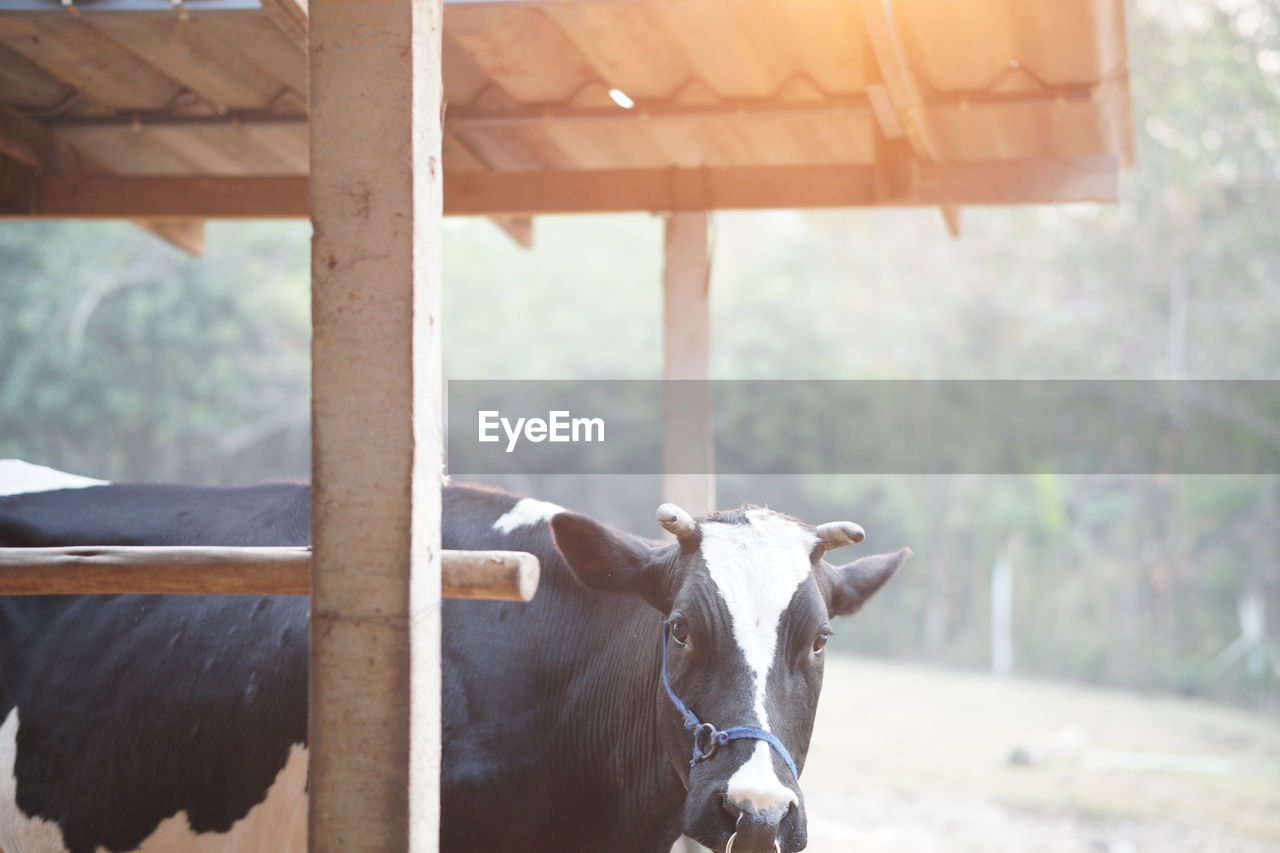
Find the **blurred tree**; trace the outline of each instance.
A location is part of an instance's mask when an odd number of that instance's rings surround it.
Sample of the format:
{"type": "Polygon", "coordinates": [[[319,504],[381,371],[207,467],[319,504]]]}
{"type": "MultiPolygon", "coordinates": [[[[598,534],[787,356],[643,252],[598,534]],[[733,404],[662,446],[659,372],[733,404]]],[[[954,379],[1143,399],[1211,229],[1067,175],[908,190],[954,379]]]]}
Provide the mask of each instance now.
{"type": "Polygon", "coordinates": [[[0,317],[6,317],[0,348],[0,456],[15,456],[97,476],[127,480],[159,479],[222,482],[305,476],[309,468],[309,328],[303,232],[298,225],[265,225],[235,229],[213,227],[208,258],[196,262],[129,226],[28,223],[0,227],[0,252],[6,277],[0,291],[0,317]]]}

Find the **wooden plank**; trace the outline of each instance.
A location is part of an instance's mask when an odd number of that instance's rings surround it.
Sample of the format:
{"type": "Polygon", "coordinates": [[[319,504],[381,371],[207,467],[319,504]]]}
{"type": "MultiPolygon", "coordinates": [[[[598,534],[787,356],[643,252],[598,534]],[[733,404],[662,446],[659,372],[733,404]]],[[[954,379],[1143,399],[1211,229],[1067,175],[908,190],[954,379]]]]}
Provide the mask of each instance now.
{"type": "Polygon", "coordinates": [[[133,223],[152,233],[182,251],[194,257],[203,257],[205,249],[205,222],[197,220],[168,220],[162,219],[154,220],[138,219],[133,223]]]}
{"type": "MultiPolygon", "coordinates": [[[[917,156],[922,159],[937,160],[940,152],[938,137],[931,123],[919,86],[911,69],[890,6],[890,0],[860,0],[867,34],[888,95],[903,130],[917,156]]],[[[892,137],[891,129],[885,128],[885,134],[892,137]]]]}
{"type": "Polygon", "coordinates": [[[714,454],[710,398],[710,274],[709,215],[702,211],[670,213],[665,222],[663,290],[663,462],[662,497],[696,516],[711,513],[715,508],[714,454]]]}
{"type": "MultiPolygon", "coordinates": [[[[910,182],[892,197],[879,194],[876,168],[865,164],[812,166],[612,170],[585,172],[451,172],[444,193],[446,215],[522,216],[551,213],[846,207],[886,205],[995,205],[1116,200],[1119,166],[1116,155],[1102,154],[1076,157],[930,163],[910,161],[910,182]]],[[[27,216],[49,218],[304,218],[308,212],[306,176],[188,177],[104,175],[46,175],[35,180],[30,192],[0,197],[0,217],[27,216]]],[[[360,195],[352,200],[362,206],[369,200],[360,195]]]]}
{"type": "Polygon", "coordinates": [[[533,246],[533,217],[492,217],[491,221],[507,234],[519,247],[530,250],[533,246]]]}
{"type": "Polygon", "coordinates": [[[283,84],[202,26],[196,14],[186,18],[170,13],[152,13],[84,12],[80,17],[92,26],[135,54],[145,58],[148,63],[189,90],[221,109],[257,109],[265,107],[281,92],[283,84]]]}
{"type": "Polygon", "coordinates": [[[150,594],[308,594],[311,557],[309,548],[129,547],[0,548],[0,595],[91,594],[143,593],[150,594]]]}
{"type": "Polygon", "coordinates": [[[3,94],[3,100],[9,105],[19,109],[47,110],[60,104],[75,91],[69,86],[55,79],[21,55],[0,44],[0,90],[3,94]]]}
{"type": "Polygon", "coordinates": [[[132,176],[104,173],[80,175],[48,175],[38,179],[24,209],[16,209],[11,200],[0,215],[21,215],[50,218],[197,219],[248,218],[305,218],[309,213],[307,177],[300,176],[206,177],[176,176],[132,176]]]}
{"type": "Polygon", "coordinates": [[[128,110],[151,110],[163,108],[181,92],[181,86],[77,17],[65,14],[0,14],[0,40],[55,78],[113,109],[128,110]]]}
{"type": "Polygon", "coordinates": [[[1009,204],[1115,200],[1117,193],[1117,161],[1112,154],[1073,158],[1046,158],[1018,161],[970,161],[962,163],[916,163],[913,183],[893,199],[878,196],[875,168],[861,165],[843,166],[750,167],[697,170],[637,170],[576,173],[514,173],[451,175],[446,190],[446,211],[451,214],[478,215],[622,211],[629,210],[692,210],[868,206],[874,205],[1009,204]]]}
{"type": "Polygon", "coordinates": [[[624,170],[620,171],[503,173],[451,175],[446,188],[446,211],[464,215],[514,215],[557,212],[660,211],[708,210],[724,208],[854,206],[874,203],[871,167],[865,166],[827,168],[729,168],[698,170],[624,170]]]}
{"type": "Polygon", "coordinates": [[[450,598],[519,601],[530,602],[536,593],[540,577],[540,565],[537,557],[527,552],[497,551],[465,551],[447,550],[441,552],[442,597],[450,598]]]}
{"type": "MultiPolygon", "coordinates": [[[[273,78],[305,98],[307,74],[305,35],[301,44],[292,39],[277,26],[273,26],[276,18],[264,19],[270,8],[279,8],[268,1],[264,6],[264,13],[249,13],[243,12],[193,16],[199,26],[233,47],[238,53],[270,74],[273,78]]],[[[298,31],[305,34],[305,18],[298,31]]]]}
{"type": "Polygon", "coordinates": [[[460,45],[445,32],[442,43],[445,95],[451,109],[456,105],[468,103],[479,94],[489,85],[490,81],[485,71],[478,65],[465,48],[460,45]]]}
{"type": "Polygon", "coordinates": [[[941,205],[939,210],[949,235],[953,238],[959,238],[962,233],[961,207],[953,205],[941,205]]]}
{"type": "Polygon", "coordinates": [[[309,848],[313,851],[433,851],[438,849],[440,748],[440,490],[442,474],[440,315],[442,196],[441,0],[313,0],[310,9],[310,202],[314,233],[312,244],[312,504],[313,542],[310,696],[309,848]]]}
{"type": "MultiPolygon", "coordinates": [[[[81,546],[50,548],[0,548],[0,595],[95,594],[286,594],[305,595],[310,593],[311,548],[302,547],[112,546],[81,546]]],[[[537,557],[524,551],[441,551],[442,597],[531,602],[539,584],[540,566],[537,557]]]]}

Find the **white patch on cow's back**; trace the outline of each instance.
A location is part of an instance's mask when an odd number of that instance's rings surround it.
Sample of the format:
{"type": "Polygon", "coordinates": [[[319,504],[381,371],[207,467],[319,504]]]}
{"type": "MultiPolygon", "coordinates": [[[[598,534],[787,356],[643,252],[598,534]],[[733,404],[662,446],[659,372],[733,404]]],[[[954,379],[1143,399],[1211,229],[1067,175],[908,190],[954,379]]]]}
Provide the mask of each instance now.
{"type": "MultiPolygon", "coordinates": [[[[810,577],[811,565],[810,555],[818,540],[812,530],[765,510],[753,509],[746,511],[746,525],[704,521],[699,524],[702,537],[701,554],[730,615],[732,631],[753,676],[754,707],[760,728],[771,730],[765,703],[769,670],[775,657],[780,619],[800,584],[810,577]]],[[[758,741],[750,758],[734,774],[727,785],[730,797],[749,800],[757,809],[766,809],[797,801],[793,792],[779,781],[773,767],[770,746],[758,741]]]]}
{"type": "Polygon", "coordinates": [[[19,809],[16,802],[16,780],[17,736],[19,725],[19,714],[16,706],[9,713],[0,727],[0,849],[8,853],[67,853],[60,827],[54,822],[38,817],[28,816],[19,809]]]}
{"type": "Polygon", "coordinates": [[[522,498],[508,511],[493,523],[492,528],[504,534],[508,534],[519,527],[530,526],[549,521],[554,515],[564,511],[562,507],[549,502],[528,498],[522,498]]]}
{"type": "MultiPolygon", "coordinates": [[[[308,750],[300,744],[293,744],[286,762],[263,799],[224,833],[194,833],[185,811],[161,821],[152,834],[136,849],[134,853],[233,853],[305,853],[307,838],[307,782],[308,750]]],[[[15,707],[0,726],[0,849],[7,853],[67,853],[60,826],[51,821],[26,815],[17,807],[15,771],[19,717],[15,707]]],[[[108,853],[107,849],[99,847],[98,853],[108,853]]]]}
{"type": "Polygon", "coordinates": [[[76,475],[17,459],[0,459],[0,496],[14,495],[25,493],[87,487],[110,484],[107,481],[76,475]]]}

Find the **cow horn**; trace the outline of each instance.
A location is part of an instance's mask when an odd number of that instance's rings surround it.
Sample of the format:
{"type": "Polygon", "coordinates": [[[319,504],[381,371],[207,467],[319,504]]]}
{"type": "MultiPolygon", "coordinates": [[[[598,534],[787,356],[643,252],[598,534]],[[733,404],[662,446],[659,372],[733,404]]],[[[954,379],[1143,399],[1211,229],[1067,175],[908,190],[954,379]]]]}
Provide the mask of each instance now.
{"type": "Polygon", "coordinates": [[[829,550],[861,542],[865,536],[865,532],[861,526],[848,521],[825,523],[814,528],[823,550],[829,550]]]}
{"type": "Polygon", "coordinates": [[[685,539],[695,534],[696,523],[689,513],[673,503],[665,503],[657,508],[656,516],[659,523],[663,528],[674,535],[679,539],[685,539]]]}

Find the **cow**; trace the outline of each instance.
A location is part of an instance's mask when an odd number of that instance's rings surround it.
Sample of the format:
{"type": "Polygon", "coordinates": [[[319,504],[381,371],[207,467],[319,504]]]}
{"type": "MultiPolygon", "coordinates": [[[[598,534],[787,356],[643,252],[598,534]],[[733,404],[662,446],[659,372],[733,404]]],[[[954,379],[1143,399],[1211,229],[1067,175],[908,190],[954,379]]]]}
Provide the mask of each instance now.
{"type": "MultiPolygon", "coordinates": [[[[446,601],[443,607],[442,851],[667,851],[682,832],[720,853],[794,852],[808,843],[800,782],[820,690],[830,619],[858,611],[909,556],[908,548],[833,567],[823,555],[862,539],[862,529],[845,521],[813,527],[754,505],[695,519],[670,503],[659,508],[658,521],[676,540],[664,545],[621,532],[550,503],[477,486],[447,486],[442,497],[444,548],[529,550],[542,561],[542,583],[533,603],[446,601]]],[[[305,839],[307,600],[288,596],[73,596],[0,599],[0,849],[7,851],[298,849],[305,839]]],[[[0,545],[300,545],[309,542],[309,489],[300,483],[234,489],[131,485],[93,486],[0,499],[0,545]]]]}

